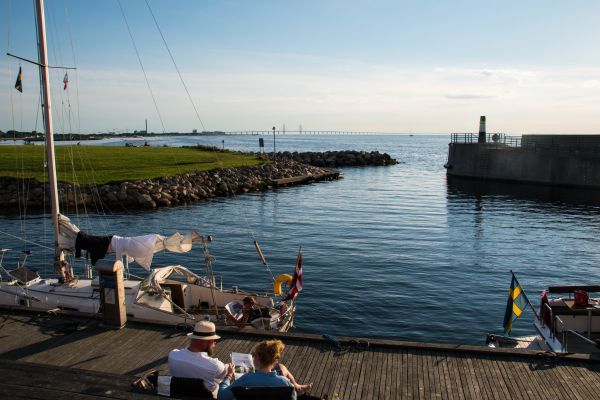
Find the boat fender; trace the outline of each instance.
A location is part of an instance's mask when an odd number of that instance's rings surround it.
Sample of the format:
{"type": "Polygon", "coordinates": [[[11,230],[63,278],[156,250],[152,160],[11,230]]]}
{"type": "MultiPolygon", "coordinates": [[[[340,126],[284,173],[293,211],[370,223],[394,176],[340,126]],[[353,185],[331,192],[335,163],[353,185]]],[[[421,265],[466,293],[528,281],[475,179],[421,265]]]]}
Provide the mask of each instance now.
{"type": "Polygon", "coordinates": [[[279,296],[282,294],[282,283],[285,282],[290,282],[294,279],[291,275],[287,274],[282,274],[278,276],[277,276],[274,281],[274,295],[279,296]]]}
{"type": "Polygon", "coordinates": [[[332,344],[336,349],[340,349],[342,348],[342,344],[333,336],[328,334],[323,334],[322,337],[324,338],[332,344]]]}

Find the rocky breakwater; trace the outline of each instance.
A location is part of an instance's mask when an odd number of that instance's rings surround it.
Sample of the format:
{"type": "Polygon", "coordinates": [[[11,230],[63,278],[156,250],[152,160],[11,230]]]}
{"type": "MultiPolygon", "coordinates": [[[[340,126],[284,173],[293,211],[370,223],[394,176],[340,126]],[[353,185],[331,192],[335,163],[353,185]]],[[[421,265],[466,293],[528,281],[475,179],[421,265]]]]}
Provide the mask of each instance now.
{"type": "MultiPolygon", "coordinates": [[[[278,181],[299,176],[309,177],[302,182],[339,179],[341,173],[333,169],[308,165],[286,158],[282,158],[273,162],[257,166],[186,173],[176,176],[100,185],[79,185],[59,183],[59,192],[61,208],[67,213],[77,207],[84,207],[89,210],[110,209],[114,210],[149,209],[184,204],[213,197],[228,196],[254,191],[264,191],[276,186],[278,181]]],[[[27,209],[41,209],[49,205],[47,185],[31,180],[26,182],[3,177],[0,181],[0,204],[5,211],[16,211],[26,205],[27,209]]]]}
{"type": "Polygon", "coordinates": [[[333,168],[342,167],[367,166],[384,166],[397,164],[397,161],[388,154],[375,151],[368,152],[364,151],[354,151],[347,150],[343,151],[309,152],[281,152],[276,154],[276,159],[291,159],[298,162],[319,167],[329,167],[333,168]]]}

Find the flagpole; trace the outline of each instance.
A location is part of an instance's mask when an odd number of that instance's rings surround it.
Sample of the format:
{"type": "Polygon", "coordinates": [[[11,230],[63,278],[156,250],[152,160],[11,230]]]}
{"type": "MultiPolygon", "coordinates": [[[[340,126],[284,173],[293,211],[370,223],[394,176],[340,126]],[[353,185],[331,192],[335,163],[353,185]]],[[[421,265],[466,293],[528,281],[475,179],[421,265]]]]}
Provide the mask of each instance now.
{"type": "MultiPolygon", "coordinates": [[[[524,291],[522,290],[522,292],[521,292],[524,296],[527,302],[527,303],[530,307],[538,320],[540,319],[540,317],[536,310],[531,303],[528,298],[524,291]]],[[[512,276],[517,282],[518,283],[516,276],[512,270],[510,270],[512,276]]],[[[520,282],[519,285],[520,287],[520,282]]],[[[522,289],[522,285],[521,288],[522,289]]]]}

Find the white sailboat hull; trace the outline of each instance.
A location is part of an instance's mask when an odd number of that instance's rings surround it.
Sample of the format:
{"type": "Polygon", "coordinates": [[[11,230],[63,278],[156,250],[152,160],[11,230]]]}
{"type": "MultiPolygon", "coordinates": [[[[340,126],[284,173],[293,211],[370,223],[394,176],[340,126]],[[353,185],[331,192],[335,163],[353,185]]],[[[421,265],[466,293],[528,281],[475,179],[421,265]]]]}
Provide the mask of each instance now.
{"type": "MultiPolygon", "coordinates": [[[[124,280],[126,314],[128,320],[165,325],[192,325],[203,319],[209,319],[220,325],[236,326],[227,315],[226,306],[233,302],[241,302],[244,297],[251,295],[263,310],[269,310],[269,314],[253,322],[248,328],[286,332],[293,324],[295,305],[291,304],[283,316],[275,309],[272,298],[268,295],[253,294],[231,290],[222,290],[200,284],[194,284],[171,279],[167,277],[157,283],[160,291],[149,290],[148,280],[124,280]]],[[[27,284],[19,284],[15,281],[11,282],[0,282],[0,307],[45,312],[54,310],[102,317],[102,311],[98,279],[80,279],[62,285],[57,279],[37,279],[27,284]]],[[[178,272],[186,269],[177,265],[178,272]]],[[[173,267],[164,267],[165,270],[173,267]]]]}

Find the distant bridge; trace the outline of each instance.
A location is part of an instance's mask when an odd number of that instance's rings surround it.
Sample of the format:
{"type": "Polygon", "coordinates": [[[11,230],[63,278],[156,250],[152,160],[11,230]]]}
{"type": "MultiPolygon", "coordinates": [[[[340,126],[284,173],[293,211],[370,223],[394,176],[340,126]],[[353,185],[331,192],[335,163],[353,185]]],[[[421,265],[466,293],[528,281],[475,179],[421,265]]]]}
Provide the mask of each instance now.
{"type": "Polygon", "coordinates": [[[295,134],[306,135],[367,135],[386,134],[383,132],[354,131],[343,131],[321,130],[297,130],[293,131],[287,130],[253,130],[251,131],[233,131],[223,132],[226,134],[249,135],[271,135],[274,133],[277,135],[295,134]]]}

